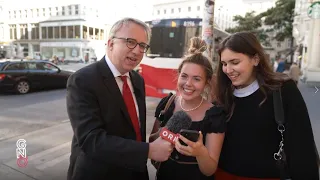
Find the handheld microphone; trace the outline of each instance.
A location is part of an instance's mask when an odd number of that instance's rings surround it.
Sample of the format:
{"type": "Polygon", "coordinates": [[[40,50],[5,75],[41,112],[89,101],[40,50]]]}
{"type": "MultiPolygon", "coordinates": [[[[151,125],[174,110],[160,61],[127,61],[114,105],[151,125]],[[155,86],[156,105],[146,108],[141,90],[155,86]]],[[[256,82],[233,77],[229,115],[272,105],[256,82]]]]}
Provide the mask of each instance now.
{"type": "Polygon", "coordinates": [[[176,134],[180,132],[181,129],[187,129],[191,126],[192,122],[191,118],[189,116],[186,112],[182,111],[176,111],[168,121],[165,126],[165,127],[162,128],[160,132],[160,136],[167,141],[172,143],[173,144],[178,137],[176,134]]]}

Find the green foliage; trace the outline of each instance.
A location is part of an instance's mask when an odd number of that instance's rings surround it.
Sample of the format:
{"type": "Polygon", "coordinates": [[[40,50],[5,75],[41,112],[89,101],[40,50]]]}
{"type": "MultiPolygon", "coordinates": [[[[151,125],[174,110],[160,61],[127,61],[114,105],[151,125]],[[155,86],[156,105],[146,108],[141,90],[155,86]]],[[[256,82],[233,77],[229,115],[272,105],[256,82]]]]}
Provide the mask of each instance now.
{"type": "Polygon", "coordinates": [[[233,28],[226,29],[227,32],[232,33],[244,31],[254,31],[261,27],[261,23],[262,23],[261,19],[258,19],[256,15],[255,17],[255,12],[253,11],[251,12],[247,12],[244,17],[237,15],[233,17],[233,21],[236,21],[238,24],[238,26],[233,28]]]}
{"type": "Polygon", "coordinates": [[[269,31],[273,31],[276,33],[275,38],[278,41],[282,41],[286,39],[287,38],[292,38],[292,29],[293,29],[292,25],[294,18],[294,16],[295,0],[277,0],[276,5],[276,6],[267,10],[267,11],[257,15],[260,18],[265,18],[264,20],[264,24],[267,25],[271,26],[271,28],[267,30],[269,31]]]}
{"type": "Polygon", "coordinates": [[[270,39],[268,35],[269,32],[275,32],[275,37],[273,38],[279,41],[283,41],[287,38],[292,38],[292,29],[293,29],[292,25],[294,17],[295,0],[277,0],[276,6],[271,8],[264,12],[257,15],[256,16],[254,11],[246,13],[244,17],[240,16],[241,15],[234,16],[233,20],[237,22],[239,26],[232,28],[226,29],[227,32],[232,33],[244,31],[249,31],[255,33],[264,46],[270,45],[269,41],[270,39]],[[266,29],[261,28],[262,24],[268,25],[270,27],[266,29]]]}
{"type": "Polygon", "coordinates": [[[237,22],[238,24],[239,25],[233,28],[226,29],[226,31],[230,33],[234,33],[244,31],[248,31],[253,33],[258,37],[262,44],[266,46],[270,45],[269,41],[268,40],[268,36],[266,33],[266,31],[260,28],[262,25],[262,21],[260,17],[255,15],[255,12],[254,11],[246,13],[244,17],[240,16],[241,15],[234,16],[233,20],[237,22]]]}

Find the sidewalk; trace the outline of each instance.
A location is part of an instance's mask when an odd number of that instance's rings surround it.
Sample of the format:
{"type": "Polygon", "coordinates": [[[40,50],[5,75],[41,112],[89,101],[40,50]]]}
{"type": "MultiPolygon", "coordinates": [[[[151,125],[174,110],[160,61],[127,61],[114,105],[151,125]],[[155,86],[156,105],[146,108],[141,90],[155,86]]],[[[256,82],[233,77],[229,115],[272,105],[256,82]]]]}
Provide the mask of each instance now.
{"type": "MultiPolygon", "coordinates": [[[[3,180],[65,180],[69,163],[71,140],[73,133],[69,121],[65,121],[59,124],[38,130],[16,137],[10,138],[0,142],[1,151],[0,152],[0,179],[3,180]],[[20,167],[16,164],[16,143],[18,139],[25,139],[27,142],[28,165],[24,168],[20,167]]],[[[154,111],[160,99],[156,98],[147,97],[147,139],[151,131],[154,120],[154,111]]],[[[155,170],[148,161],[148,165],[150,180],[153,180],[155,176],[155,170]]]]}

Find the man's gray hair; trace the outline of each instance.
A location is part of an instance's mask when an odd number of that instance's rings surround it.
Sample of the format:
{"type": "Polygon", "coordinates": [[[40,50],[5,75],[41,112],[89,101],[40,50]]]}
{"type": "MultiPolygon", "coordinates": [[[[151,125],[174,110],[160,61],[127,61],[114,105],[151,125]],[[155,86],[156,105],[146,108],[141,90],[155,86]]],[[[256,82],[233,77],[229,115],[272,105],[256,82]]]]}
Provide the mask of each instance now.
{"type": "Polygon", "coordinates": [[[149,26],[145,23],[144,22],[134,18],[124,18],[120,20],[119,20],[111,27],[108,38],[109,40],[113,38],[115,35],[120,29],[123,25],[128,25],[130,23],[134,23],[143,27],[147,35],[148,44],[150,42],[151,34],[151,30],[149,26]]]}

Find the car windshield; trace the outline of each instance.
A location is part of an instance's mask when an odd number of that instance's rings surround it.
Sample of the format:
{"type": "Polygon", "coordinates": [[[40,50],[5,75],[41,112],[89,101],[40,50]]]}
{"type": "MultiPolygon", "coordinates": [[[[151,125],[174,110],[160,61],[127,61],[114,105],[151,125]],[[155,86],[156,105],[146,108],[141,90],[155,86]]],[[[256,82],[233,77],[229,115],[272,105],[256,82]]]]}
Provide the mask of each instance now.
{"type": "Polygon", "coordinates": [[[4,62],[0,62],[0,70],[2,70],[2,68],[5,63],[4,62]]]}

